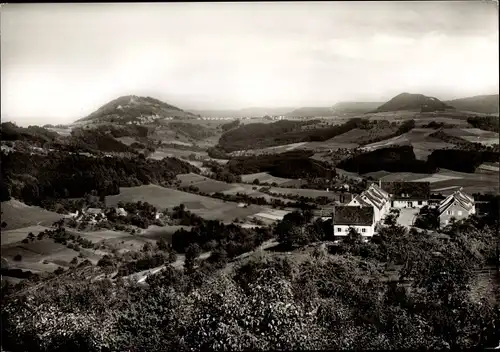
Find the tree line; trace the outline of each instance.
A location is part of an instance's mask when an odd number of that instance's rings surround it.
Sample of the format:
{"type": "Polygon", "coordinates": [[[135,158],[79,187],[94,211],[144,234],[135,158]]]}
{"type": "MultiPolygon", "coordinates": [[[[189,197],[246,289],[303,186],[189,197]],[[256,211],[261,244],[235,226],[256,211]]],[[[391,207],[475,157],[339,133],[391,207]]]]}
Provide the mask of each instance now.
{"type": "Polygon", "coordinates": [[[2,153],[2,201],[7,200],[11,196],[29,204],[40,205],[43,200],[61,198],[79,198],[95,190],[100,197],[119,193],[119,187],[130,187],[153,183],[163,185],[168,185],[175,181],[175,176],[179,174],[200,171],[188,163],[175,158],[165,158],[161,160],[153,160],[142,157],[128,158],[111,157],[99,158],[61,152],[50,152],[47,156],[25,153],[13,152],[6,154],[2,153]]]}

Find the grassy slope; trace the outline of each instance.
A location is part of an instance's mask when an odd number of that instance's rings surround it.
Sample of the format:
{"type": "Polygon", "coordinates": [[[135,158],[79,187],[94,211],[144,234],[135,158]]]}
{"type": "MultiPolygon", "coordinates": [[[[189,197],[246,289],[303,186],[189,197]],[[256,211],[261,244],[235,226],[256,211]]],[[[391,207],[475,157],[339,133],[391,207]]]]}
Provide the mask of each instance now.
{"type": "Polygon", "coordinates": [[[21,202],[14,199],[1,203],[2,218],[7,224],[5,230],[9,230],[22,228],[35,225],[50,226],[56,221],[63,217],[63,215],[48,211],[39,207],[33,206],[29,206],[21,202]]]}

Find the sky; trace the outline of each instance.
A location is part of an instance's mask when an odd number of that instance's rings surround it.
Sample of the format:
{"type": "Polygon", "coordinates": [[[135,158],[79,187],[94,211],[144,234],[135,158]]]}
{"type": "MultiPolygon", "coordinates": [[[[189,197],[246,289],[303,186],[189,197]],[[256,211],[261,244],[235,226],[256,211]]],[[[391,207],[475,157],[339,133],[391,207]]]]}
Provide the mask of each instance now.
{"type": "Polygon", "coordinates": [[[498,5],[493,1],[451,2],[289,2],[234,3],[8,4],[0,7],[1,65],[1,120],[11,120],[21,124],[68,123],[89,114],[109,101],[123,95],[148,95],[185,109],[235,109],[253,107],[273,107],[330,106],[340,101],[385,101],[402,92],[429,94],[443,100],[483,94],[499,94],[498,5]]]}

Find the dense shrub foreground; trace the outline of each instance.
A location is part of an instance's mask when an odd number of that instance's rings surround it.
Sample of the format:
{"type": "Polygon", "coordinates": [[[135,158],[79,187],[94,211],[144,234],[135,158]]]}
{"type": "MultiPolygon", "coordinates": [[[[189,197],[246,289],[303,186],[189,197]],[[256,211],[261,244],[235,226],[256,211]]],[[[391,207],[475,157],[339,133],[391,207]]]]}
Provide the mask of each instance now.
{"type": "Polygon", "coordinates": [[[105,280],[93,282],[78,276],[70,278],[63,276],[32,291],[22,298],[6,297],[2,310],[2,346],[9,351],[78,351],[118,350],[125,351],[194,350],[207,348],[221,350],[260,349],[385,349],[452,348],[496,346],[498,339],[498,307],[490,300],[472,300],[470,292],[474,279],[474,270],[483,264],[493,243],[492,230],[475,228],[473,223],[458,223],[447,229],[451,240],[443,241],[429,235],[410,233],[395,225],[385,228],[377,240],[366,244],[356,241],[348,241],[342,245],[341,254],[332,255],[317,249],[304,260],[272,258],[251,261],[231,271],[218,271],[207,261],[192,270],[183,271],[170,268],[148,279],[149,287],[127,286],[120,281],[113,282],[105,280]],[[409,284],[386,283],[380,270],[387,263],[403,264],[400,274],[409,284]]]}

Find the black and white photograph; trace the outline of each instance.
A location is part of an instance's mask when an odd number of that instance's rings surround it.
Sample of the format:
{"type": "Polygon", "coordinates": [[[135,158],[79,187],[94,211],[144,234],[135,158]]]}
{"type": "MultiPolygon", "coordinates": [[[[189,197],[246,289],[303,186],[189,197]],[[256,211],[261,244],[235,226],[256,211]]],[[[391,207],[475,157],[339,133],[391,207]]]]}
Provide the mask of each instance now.
{"type": "Polygon", "coordinates": [[[500,276],[499,1],[258,1],[244,2],[5,3],[0,5],[1,151],[1,352],[168,351],[442,350],[500,350],[500,276]]]}

